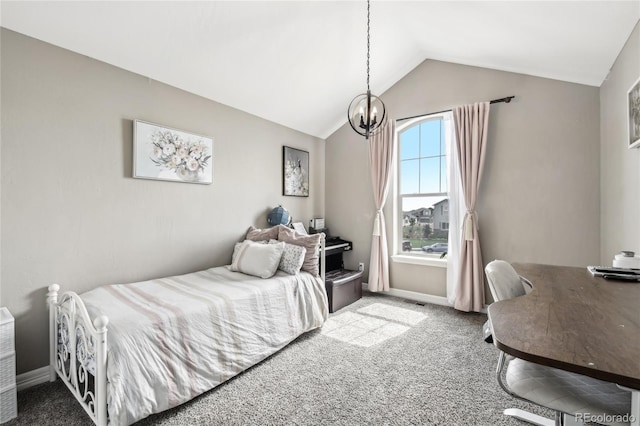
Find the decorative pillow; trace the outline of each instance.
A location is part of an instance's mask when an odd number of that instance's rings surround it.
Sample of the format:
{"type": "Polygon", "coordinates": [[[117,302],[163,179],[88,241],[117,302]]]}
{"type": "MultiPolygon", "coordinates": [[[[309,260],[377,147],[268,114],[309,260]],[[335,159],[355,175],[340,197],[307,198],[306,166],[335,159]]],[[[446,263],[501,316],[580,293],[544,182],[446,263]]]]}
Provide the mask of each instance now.
{"type": "Polygon", "coordinates": [[[281,259],[285,244],[281,242],[273,244],[267,244],[247,240],[237,244],[233,256],[232,263],[229,268],[231,271],[235,271],[263,278],[269,278],[275,274],[281,259]]]}
{"type": "MultiPolygon", "coordinates": [[[[236,259],[238,252],[239,248],[242,246],[242,242],[236,242],[234,246],[234,249],[232,255],[232,262],[233,264],[233,260],[236,259]]],[[[265,244],[268,242],[266,241],[256,241],[256,243],[265,244]]],[[[227,265],[227,269],[231,269],[231,265],[227,265]]],[[[270,240],[276,243],[279,242],[276,240],[270,240]]]]}
{"type": "MultiPolygon", "coordinates": [[[[242,245],[242,242],[237,242],[236,244],[235,242],[234,249],[232,255],[232,263],[236,260],[238,253],[239,249],[242,245]]],[[[228,269],[230,269],[232,265],[228,265],[228,269]]]]}
{"type": "Polygon", "coordinates": [[[321,239],[321,234],[301,235],[294,230],[283,226],[284,227],[278,227],[278,241],[305,247],[306,251],[304,261],[301,269],[315,276],[319,276],[319,247],[321,239]]]}
{"type": "Polygon", "coordinates": [[[250,226],[247,232],[245,239],[255,241],[268,241],[272,239],[278,239],[278,227],[274,227],[265,229],[258,229],[253,226],[250,226]]]}
{"type": "MultiPolygon", "coordinates": [[[[279,269],[291,275],[297,274],[300,270],[302,266],[305,259],[306,249],[305,247],[293,244],[289,244],[283,243],[285,245],[283,253],[278,268],[279,269]]],[[[271,241],[270,244],[274,244],[271,241]]]]}

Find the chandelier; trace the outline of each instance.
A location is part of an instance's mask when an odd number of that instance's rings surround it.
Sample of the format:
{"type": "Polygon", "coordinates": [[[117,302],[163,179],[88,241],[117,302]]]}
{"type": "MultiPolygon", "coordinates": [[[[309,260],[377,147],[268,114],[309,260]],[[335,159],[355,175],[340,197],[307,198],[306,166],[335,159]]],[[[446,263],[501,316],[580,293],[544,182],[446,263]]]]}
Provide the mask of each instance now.
{"type": "Polygon", "coordinates": [[[371,94],[369,85],[370,81],[370,0],[367,0],[367,92],[356,96],[351,102],[348,109],[348,120],[353,130],[367,139],[383,127],[386,117],[386,112],[384,104],[380,98],[371,94]]]}

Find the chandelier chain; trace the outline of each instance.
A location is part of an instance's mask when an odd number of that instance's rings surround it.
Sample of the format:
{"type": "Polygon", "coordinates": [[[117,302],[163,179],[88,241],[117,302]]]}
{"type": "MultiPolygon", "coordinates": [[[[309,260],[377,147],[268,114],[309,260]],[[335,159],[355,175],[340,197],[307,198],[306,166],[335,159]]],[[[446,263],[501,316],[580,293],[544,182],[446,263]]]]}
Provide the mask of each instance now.
{"type": "Polygon", "coordinates": [[[371,90],[370,89],[370,34],[370,2],[371,1],[367,0],[367,91],[371,90]]]}
{"type": "Polygon", "coordinates": [[[367,139],[383,128],[386,122],[387,115],[385,106],[380,98],[371,94],[370,87],[370,47],[371,43],[370,30],[371,25],[370,8],[371,0],[367,0],[367,41],[366,64],[367,90],[366,94],[357,95],[351,102],[347,111],[347,117],[350,125],[355,132],[367,139]]]}

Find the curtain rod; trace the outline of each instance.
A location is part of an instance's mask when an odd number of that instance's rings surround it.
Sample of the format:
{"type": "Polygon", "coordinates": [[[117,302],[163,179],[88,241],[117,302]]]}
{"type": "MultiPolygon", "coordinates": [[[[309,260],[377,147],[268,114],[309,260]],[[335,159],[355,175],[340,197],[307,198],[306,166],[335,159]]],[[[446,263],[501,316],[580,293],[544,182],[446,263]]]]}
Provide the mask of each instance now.
{"type": "MultiPolygon", "coordinates": [[[[401,119],[396,119],[396,123],[398,121],[402,121],[421,117],[429,115],[437,114],[446,112],[450,112],[453,110],[451,109],[446,109],[448,110],[444,110],[436,112],[427,113],[409,117],[399,118],[401,119]]],[[[491,100],[489,103],[492,104],[505,102],[503,103],[510,103],[513,98],[515,98],[515,96],[508,96],[503,98],[491,100]]]]}

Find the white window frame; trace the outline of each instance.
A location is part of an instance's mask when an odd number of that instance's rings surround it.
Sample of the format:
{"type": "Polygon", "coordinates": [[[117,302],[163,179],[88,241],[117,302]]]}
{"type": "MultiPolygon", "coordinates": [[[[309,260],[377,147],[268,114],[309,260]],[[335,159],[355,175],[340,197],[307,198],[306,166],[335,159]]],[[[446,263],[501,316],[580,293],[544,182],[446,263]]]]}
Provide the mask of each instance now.
{"type": "Polygon", "coordinates": [[[445,268],[447,267],[447,259],[443,259],[416,254],[406,253],[401,250],[403,221],[402,202],[402,198],[409,197],[448,196],[448,192],[440,193],[425,193],[401,195],[400,190],[400,167],[401,161],[400,156],[401,144],[399,135],[405,130],[420,123],[436,119],[446,120],[444,113],[436,113],[408,120],[404,122],[396,123],[396,149],[394,173],[393,202],[393,224],[392,253],[391,258],[393,263],[399,263],[430,266],[445,268]]]}

